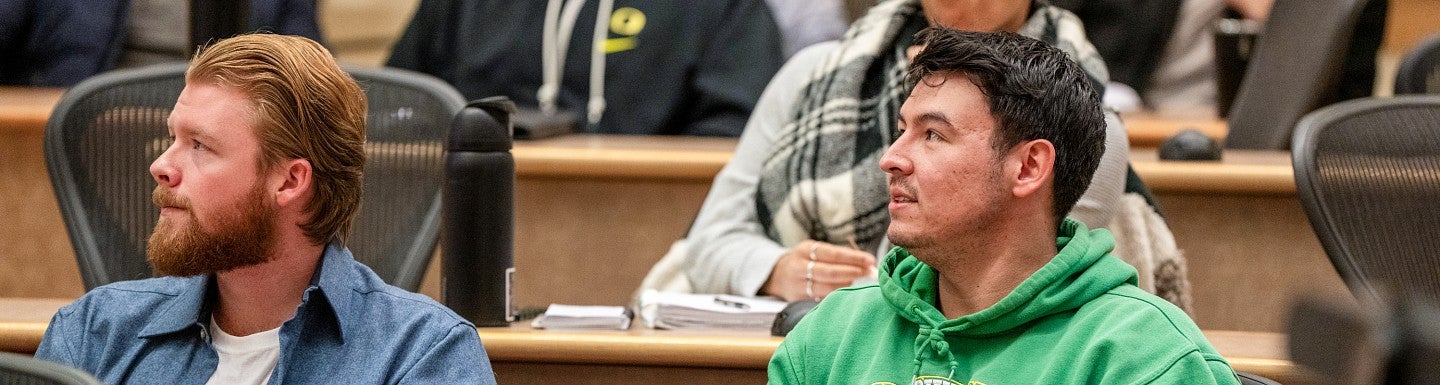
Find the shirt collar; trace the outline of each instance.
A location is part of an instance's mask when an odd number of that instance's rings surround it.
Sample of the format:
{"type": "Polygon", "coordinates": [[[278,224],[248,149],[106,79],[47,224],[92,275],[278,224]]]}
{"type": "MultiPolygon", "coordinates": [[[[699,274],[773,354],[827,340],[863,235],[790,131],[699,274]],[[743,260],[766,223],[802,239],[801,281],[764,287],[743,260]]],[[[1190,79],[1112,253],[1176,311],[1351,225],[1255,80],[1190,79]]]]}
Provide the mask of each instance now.
{"type": "Polygon", "coordinates": [[[323,303],[329,305],[323,309],[329,312],[328,317],[332,317],[339,326],[336,330],[341,341],[345,339],[346,331],[353,328],[347,322],[357,322],[353,317],[345,317],[357,306],[353,302],[358,299],[357,292],[368,291],[363,287],[369,283],[359,274],[356,268],[357,262],[349,250],[337,242],[331,242],[327,246],[316,275],[312,279],[310,287],[302,300],[302,309],[311,307],[310,296],[317,292],[324,297],[323,303]]]}
{"type": "MultiPolygon", "coordinates": [[[[345,314],[353,307],[351,291],[362,290],[363,279],[355,277],[354,258],[348,249],[332,241],[328,244],[309,286],[303,294],[301,307],[296,312],[315,311],[307,309],[316,308],[330,313],[323,316],[337,320],[339,337],[343,342],[347,327],[345,314]],[[329,306],[319,306],[313,303],[311,296],[318,292],[322,297],[319,302],[329,306]]],[[[143,338],[179,332],[200,324],[202,318],[208,322],[211,310],[209,304],[214,303],[209,298],[214,295],[213,284],[214,274],[184,278],[177,289],[179,294],[156,312],[156,316],[141,330],[139,337],[143,338]]]]}

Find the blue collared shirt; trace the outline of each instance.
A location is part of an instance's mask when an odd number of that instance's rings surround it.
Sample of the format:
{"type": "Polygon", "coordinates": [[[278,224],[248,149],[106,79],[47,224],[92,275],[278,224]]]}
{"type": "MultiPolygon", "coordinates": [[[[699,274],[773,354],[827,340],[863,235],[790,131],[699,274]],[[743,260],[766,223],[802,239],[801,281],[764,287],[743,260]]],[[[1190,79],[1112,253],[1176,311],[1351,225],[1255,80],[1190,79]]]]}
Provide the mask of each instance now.
{"type": "MultiPolygon", "coordinates": [[[[318,271],[294,316],[280,327],[280,358],[269,379],[270,384],[313,384],[334,383],[357,384],[495,384],[491,367],[474,325],[430,298],[387,285],[367,267],[355,261],[348,250],[332,243],[326,250],[318,271]]],[[[106,383],[203,384],[212,376],[219,362],[207,330],[210,314],[208,294],[212,292],[210,276],[166,277],[115,283],[97,288],[56,312],[35,357],[74,366],[91,373],[106,383]]]]}

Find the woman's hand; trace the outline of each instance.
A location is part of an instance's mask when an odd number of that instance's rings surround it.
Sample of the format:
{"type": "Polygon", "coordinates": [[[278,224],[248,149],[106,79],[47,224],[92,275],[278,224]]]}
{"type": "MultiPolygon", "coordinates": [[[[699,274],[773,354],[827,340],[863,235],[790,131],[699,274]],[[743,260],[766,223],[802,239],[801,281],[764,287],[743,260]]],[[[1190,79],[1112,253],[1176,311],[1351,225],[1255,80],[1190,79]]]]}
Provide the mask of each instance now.
{"type": "Polygon", "coordinates": [[[837,289],[851,285],[854,280],[872,275],[876,265],[876,257],[869,253],[852,248],[807,239],[798,244],[778,260],[767,281],[762,287],[762,294],[776,296],[788,301],[804,299],[820,299],[837,289]]]}

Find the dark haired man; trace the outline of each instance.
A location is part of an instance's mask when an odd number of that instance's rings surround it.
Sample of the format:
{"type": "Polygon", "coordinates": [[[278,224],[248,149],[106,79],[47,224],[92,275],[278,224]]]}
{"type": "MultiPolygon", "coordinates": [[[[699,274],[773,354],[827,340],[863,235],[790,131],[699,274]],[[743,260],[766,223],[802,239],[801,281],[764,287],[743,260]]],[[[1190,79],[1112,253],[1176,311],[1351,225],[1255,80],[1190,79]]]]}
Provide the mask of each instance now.
{"type": "Polygon", "coordinates": [[[880,167],[888,174],[891,221],[887,236],[897,246],[882,260],[879,285],[839,289],[807,315],[776,352],[768,369],[771,383],[1058,384],[1113,383],[1238,383],[1234,373],[1182,310],[1136,287],[1137,270],[1109,254],[1114,244],[1107,230],[1088,230],[1083,223],[1063,217],[1086,189],[1104,150],[1104,122],[1099,99],[1082,69],[1057,48],[1011,33],[964,32],[941,27],[922,32],[924,48],[910,64],[908,81],[914,88],[900,110],[900,136],[881,158],[880,167]]]}

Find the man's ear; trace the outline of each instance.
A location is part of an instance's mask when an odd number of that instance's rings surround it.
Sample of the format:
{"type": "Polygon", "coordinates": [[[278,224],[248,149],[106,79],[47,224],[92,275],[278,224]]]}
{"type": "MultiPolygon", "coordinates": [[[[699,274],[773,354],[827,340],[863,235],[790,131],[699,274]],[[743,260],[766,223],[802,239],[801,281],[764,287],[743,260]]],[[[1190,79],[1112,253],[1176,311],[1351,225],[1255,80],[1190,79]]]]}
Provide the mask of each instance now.
{"type": "Polygon", "coordinates": [[[286,207],[298,203],[303,204],[307,197],[313,195],[311,191],[312,181],[312,167],[308,160],[302,158],[285,161],[279,167],[279,185],[274,189],[276,204],[281,207],[286,207]]]}
{"type": "Polygon", "coordinates": [[[1038,139],[1022,143],[1013,150],[1011,158],[1018,164],[1018,171],[1013,178],[1012,193],[1017,197],[1024,197],[1029,196],[1044,187],[1053,177],[1054,164],[1056,157],[1054,145],[1046,139],[1038,139]]]}

